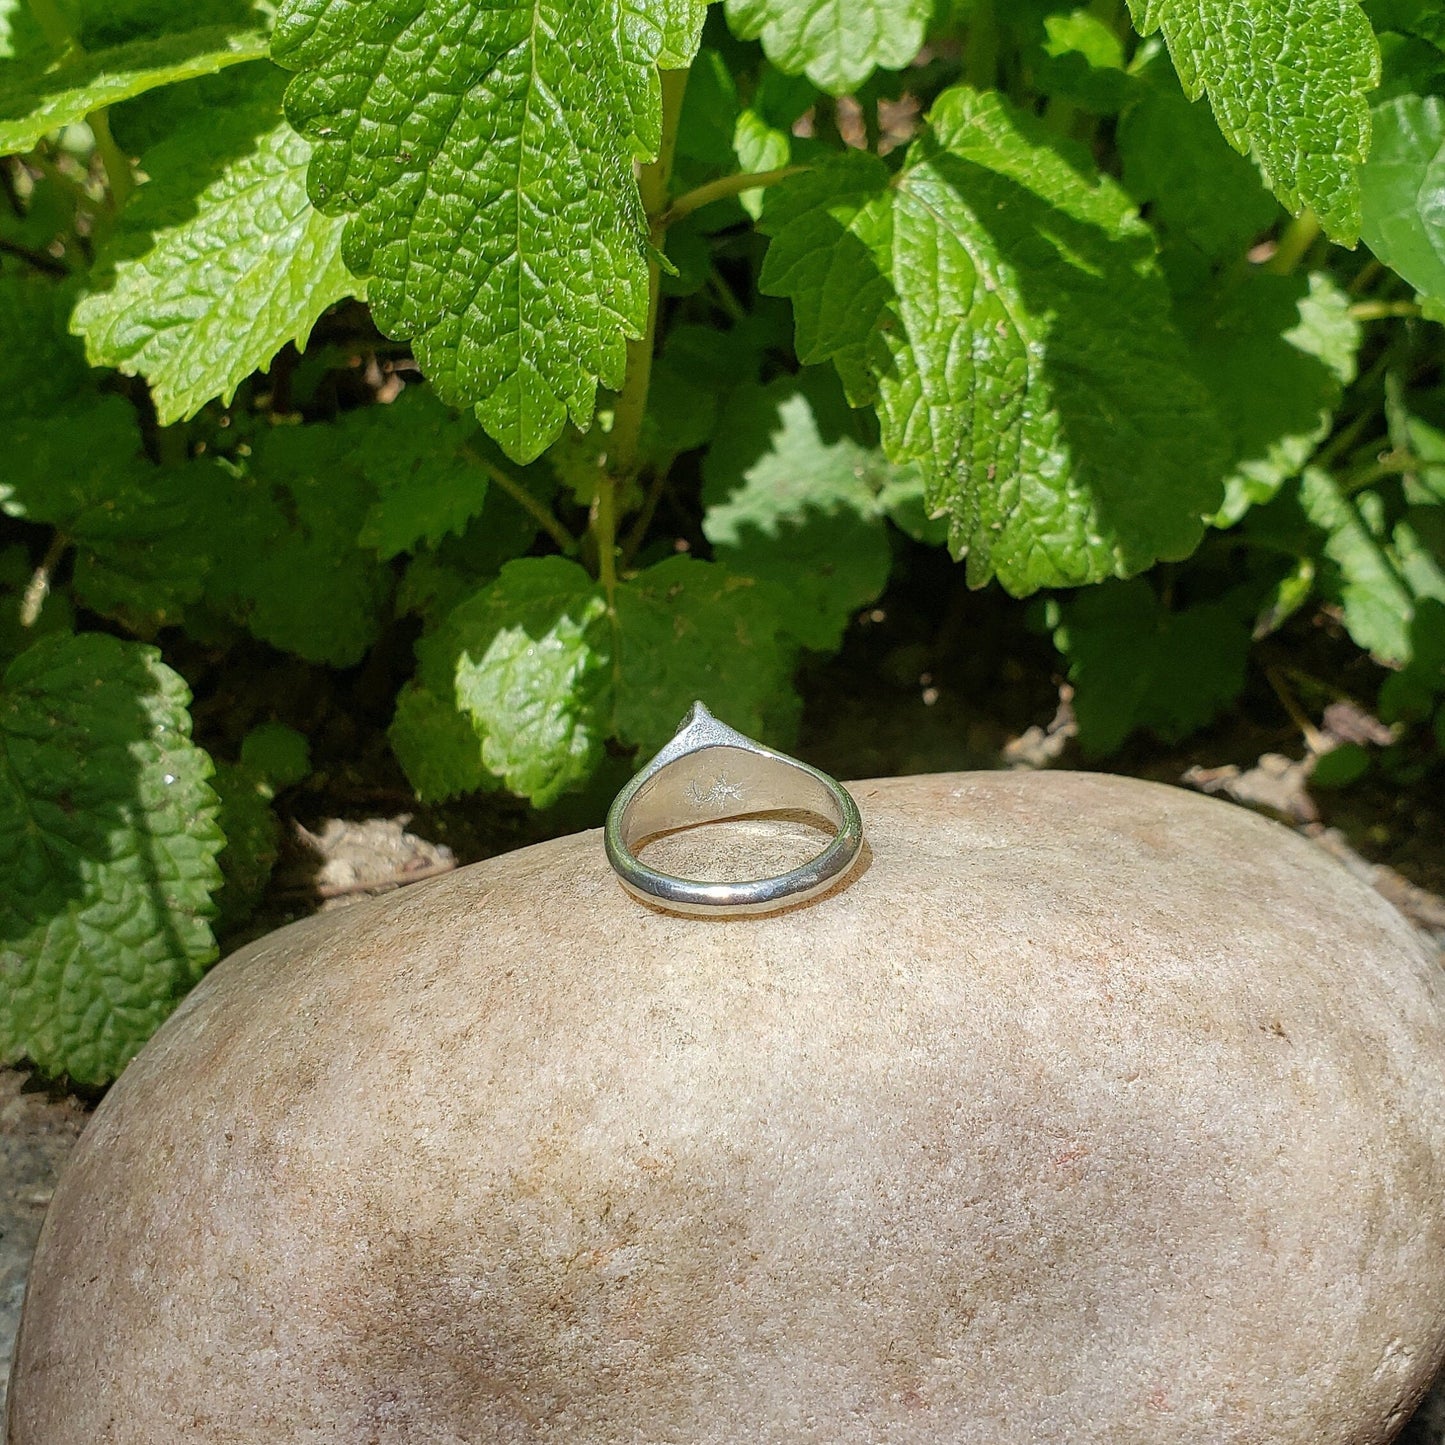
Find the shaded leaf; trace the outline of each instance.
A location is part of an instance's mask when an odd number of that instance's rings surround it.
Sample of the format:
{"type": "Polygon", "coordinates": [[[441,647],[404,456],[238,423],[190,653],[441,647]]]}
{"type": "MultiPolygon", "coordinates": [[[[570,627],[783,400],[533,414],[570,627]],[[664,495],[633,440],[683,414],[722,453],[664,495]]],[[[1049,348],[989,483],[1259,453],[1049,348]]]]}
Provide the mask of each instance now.
{"type": "Polygon", "coordinates": [[[1054,635],[1056,645],[1068,658],[1081,748],[1094,757],[1112,752],[1135,730],[1144,727],[1167,742],[1176,742],[1206,724],[1235,699],[1243,685],[1255,596],[1245,590],[1177,611],[1162,605],[1148,581],[1136,579],[1083,590],[1061,603],[1061,622],[1054,635]]]}
{"type": "Polygon", "coordinates": [[[0,992],[0,1058],[9,1063],[26,1056],[45,1071],[94,1085],[113,1079],[215,957],[211,897],[221,883],[216,858],[223,844],[207,754],[190,742],[187,687],[150,648],[92,634],[44,639],[11,663],[0,691],[0,992]]]}
{"type": "Polygon", "coordinates": [[[837,648],[850,617],[882,592],[890,569],[891,553],[878,492],[897,472],[866,433],[866,416],[850,412],[834,380],[814,370],[796,378],[781,378],[764,387],[748,383],[729,397],[717,438],[704,460],[703,529],[718,559],[735,572],[785,587],[789,600],[786,627],[806,646],[824,652],[837,648]]]}
{"type": "Polygon", "coordinates": [[[1205,108],[1187,101],[1168,62],[1162,57],[1145,69],[1135,102],[1124,111],[1117,130],[1124,184],[1137,201],[1150,206],[1152,221],[1169,235],[1185,237],[1209,257],[1232,260],[1279,218],[1279,205],[1266,186],[1256,164],[1230,147],[1205,108]]]}
{"type": "Polygon", "coordinates": [[[1369,160],[1362,174],[1363,212],[1361,237],[1373,253],[1437,306],[1445,307],[1445,98],[1403,95],[1377,106],[1374,111],[1374,138],[1369,160]]]}
{"type": "Polygon", "coordinates": [[[1422,507],[1391,521],[1384,498],[1370,490],[1349,495],[1334,477],[1315,467],[1302,478],[1301,499],[1311,521],[1327,534],[1323,550],[1337,570],[1338,581],[1333,590],[1342,607],[1346,627],[1355,643],[1385,663],[1406,664],[1414,654],[1414,623],[1423,602],[1445,603],[1445,560],[1422,541],[1418,516],[1439,509],[1422,507]]]}
{"type": "Polygon", "coordinates": [[[38,57],[0,70],[0,155],[31,150],[47,133],[82,120],[95,111],[159,87],[216,72],[228,66],[265,57],[268,40],[260,30],[237,34],[230,26],[213,26],[126,43],[109,49],[72,54],[52,63],[38,57]]]}
{"type": "Polygon", "coordinates": [[[929,510],[948,513],[953,552],[967,556],[969,582],[979,586],[995,575],[1014,593],[1123,575],[1191,552],[1221,497],[1217,424],[1205,390],[1192,375],[1149,235],[1116,186],[1092,172],[1082,154],[1058,151],[1044,129],[997,97],[956,88],[944,94],[896,177],[873,157],[850,155],[771,190],[762,226],[773,236],[760,284],[793,300],[800,360],[835,362],[853,405],[876,402],[888,456],[924,466],[929,510]]]}
{"type": "Polygon", "coordinates": [[[245,468],[195,466],[212,473],[211,513],[200,519],[213,560],[206,582],[206,597],[266,642],[314,662],[344,667],[358,662],[378,634],[389,579],[373,557],[356,545],[375,492],[364,472],[345,451],[343,435],[337,425],[276,428],[259,436],[245,468]]]}
{"type": "Polygon", "coordinates": [[[1350,299],[1327,275],[1281,276],[1256,270],[1240,282],[1196,296],[1186,308],[1186,326],[1194,334],[1198,371],[1212,391],[1231,454],[1225,501],[1214,525],[1231,526],[1251,506],[1270,500],[1286,480],[1297,475],[1328,433],[1345,388],[1353,379],[1362,330],[1349,311],[1350,299]]]}

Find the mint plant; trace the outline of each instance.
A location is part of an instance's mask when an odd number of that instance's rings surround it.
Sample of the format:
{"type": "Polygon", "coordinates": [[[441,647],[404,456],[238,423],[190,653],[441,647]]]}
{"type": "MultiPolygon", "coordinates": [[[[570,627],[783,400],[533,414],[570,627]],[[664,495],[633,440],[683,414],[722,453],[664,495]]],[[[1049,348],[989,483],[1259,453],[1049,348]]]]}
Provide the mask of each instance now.
{"type": "Polygon", "coordinates": [[[1438,318],[1445,317],[1445,30],[1433,0],[862,0],[638,0],[625,6],[487,0],[0,0],[0,636],[0,896],[0,1055],[94,1084],[114,1075],[257,903],[279,844],[271,800],[306,774],[304,741],[262,712],[193,743],[185,678],[244,657],[357,677],[384,700],[393,754],[423,801],[507,791],[541,808],[626,773],[701,695],[743,730],[786,747],[797,722],[799,663],[829,656],[916,549],[946,547],[970,585],[1033,597],[1073,684],[1083,751],[1106,754],[1138,730],[1178,740],[1232,704],[1274,635],[1311,615],[1374,658],[1384,721],[1445,736],[1445,411],[1438,318]]]}

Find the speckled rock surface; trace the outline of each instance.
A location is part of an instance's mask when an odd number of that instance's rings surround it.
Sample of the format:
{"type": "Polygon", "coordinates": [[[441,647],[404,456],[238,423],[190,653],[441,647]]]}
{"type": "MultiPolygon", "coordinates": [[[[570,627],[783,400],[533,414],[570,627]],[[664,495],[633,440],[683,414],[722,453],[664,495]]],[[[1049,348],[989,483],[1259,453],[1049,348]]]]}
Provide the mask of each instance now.
{"type": "Polygon", "coordinates": [[[0,1417],[3,1413],[12,1347],[30,1260],[61,1167],[73,1147],[87,1117],[82,1106],[71,1098],[49,1096],[37,1087],[27,1088],[25,1076],[14,1069],[0,1069],[0,1417]]]}
{"type": "MultiPolygon", "coordinates": [[[[873,856],[843,892],[781,916],[723,921],[668,917],[630,902],[607,869],[596,834],[547,843],[273,935],[218,966],[125,1075],[95,1116],[58,1191],[35,1261],[11,1398],[11,1445],[287,1442],[455,1445],[547,1439],[599,1445],[816,1442],[820,1445],[1244,1445],[1375,1445],[1399,1430],[1445,1347],[1445,1038],[1440,971],[1386,903],[1298,837],[1226,804],[1132,780],[1047,773],[946,775],[856,785],[873,856]]],[[[719,855],[755,847],[744,830],[706,829],[684,842],[719,855]]]]}

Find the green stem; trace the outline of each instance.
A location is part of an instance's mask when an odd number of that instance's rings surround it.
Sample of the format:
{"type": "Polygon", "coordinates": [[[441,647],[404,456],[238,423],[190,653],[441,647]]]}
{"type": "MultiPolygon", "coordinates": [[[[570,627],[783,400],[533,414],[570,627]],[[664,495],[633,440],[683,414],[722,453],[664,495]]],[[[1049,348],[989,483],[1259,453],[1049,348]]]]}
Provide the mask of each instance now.
{"type": "Polygon", "coordinates": [[[41,176],[62,191],[71,203],[92,217],[99,215],[103,205],[85,187],[53,161],[47,158],[43,151],[36,151],[26,157],[26,164],[40,172],[41,176]]]}
{"type": "Polygon", "coordinates": [[[996,86],[999,61],[999,33],[993,0],[975,0],[972,10],[967,43],[965,77],[968,84],[976,90],[989,90],[996,86]]]}
{"type": "Polygon", "coordinates": [[[62,53],[77,45],[76,38],[55,0],[28,0],[29,7],[50,49],[62,53]]]}
{"type": "Polygon", "coordinates": [[[656,471],[643,506],[636,518],[622,547],[621,555],[624,567],[628,565],[642,544],[650,527],[668,479],[668,466],[662,466],[656,471]]]}
{"type": "Polygon", "coordinates": [[[678,198],[661,218],[664,229],[709,204],[747,191],[769,187],[805,170],[808,166],[790,165],[763,172],[741,173],[721,178],[698,187],[678,198]]]}
{"type": "Polygon", "coordinates": [[[1362,267],[1346,288],[1349,294],[1358,295],[1367,290],[1383,273],[1385,268],[1377,259],[1371,258],[1362,267]]]}
{"type": "MultiPolygon", "coordinates": [[[[106,108],[100,108],[86,117],[95,140],[96,150],[105,171],[113,208],[119,212],[134,190],[134,172],[130,161],[120,149],[113,138],[106,108]]],[[[49,46],[59,54],[82,54],[83,50],[78,37],[70,27],[55,0],[28,0],[31,11],[49,46]]]]}
{"type": "Polygon", "coordinates": [[[1372,300],[1352,304],[1348,309],[1348,314],[1355,319],[1365,321],[1395,318],[1408,318],[1419,317],[1422,313],[1418,303],[1403,301],[1392,302],[1388,301],[1372,300]]]}
{"type": "Polygon", "coordinates": [[[718,304],[734,324],[738,324],[746,320],[746,311],[715,264],[710,267],[708,279],[718,304]]]}
{"type": "Polygon", "coordinates": [[[68,266],[48,255],[0,237],[0,253],[12,255],[34,268],[47,274],[63,277],[70,275],[68,266]]]}
{"type": "Polygon", "coordinates": [[[625,379],[617,398],[608,453],[608,472],[614,480],[629,480],[637,471],[639,446],[649,389],[655,341],[661,272],[656,257],[665,243],[667,225],[677,207],[669,207],[668,188],[687,71],[662,72],[663,123],[662,138],[657,159],[639,170],[639,189],[649,223],[649,238],[655,258],[650,262],[648,311],[642,335],[628,344],[625,379]]]}
{"type": "Polygon", "coordinates": [[[1320,236],[1322,228],[1319,221],[1312,211],[1306,209],[1288,225],[1280,240],[1275,253],[1268,263],[1267,269],[1276,274],[1291,274],[1320,236]]]}
{"type": "Polygon", "coordinates": [[[1373,419],[1375,408],[1359,414],[1323,446],[1310,461],[1310,466],[1326,470],[1332,470],[1336,462],[1351,452],[1373,419]]]}
{"type": "Polygon", "coordinates": [[[641,436],[649,392],[655,344],[660,288],[660,269],[657,258],[665,245],[669,208],[669,185],[688,73],[684,70],[661,71],[662,129],[657,159],[640,168],[638,179],[640,195],[649,224],[651,258],[649,262],[647,314],[642,335],[628,344],[624,382],[616,401],[608,449],[606,474],[600,486],[592,520],[592,532],[597,550],[599,580],[606,596],[609,616],[616,627],[617,496],[620,484],[634,478],[638,469],[641,436]]]}
{"type": "Polygon", "coordinates": [[[1374,463],[1362,469],[1350,477],[1340,480],[1339,484],[1346,495],[1351,495],[1391,476],[1415,474],[1424,465],[1419,458],[1411,454],[1393,452],[1381,457],[1374,463]]]}
{"type": "Polygon", "coordinates": [[[27,629],[33,627],[38,620],[45,600],[49,594],[53,571],[59,563],[70,543],[69,537],[61,531],[56,531],[42,561],[35,571],[23,594],[19,615],[20,626],[27,629]]]}
{"type": "Polygon", "coordinates": [[[598,577],[606,599],[609,616],[615,619],[615,598],[617,583],[617,502],[618,481],[609,475],[602,478],[598,490],[592,518],[592,529],[597,545],[597,559],[598,577]]]}
{"type": "Polygon", "coordinates": [[[123,153],[113,138],[106,109],[99,109],[87,118],[96,142],[96,148],[105,171],[113,209],[120,211],[134,190],[134,173],[130,159],[123,153]]]}
{"type": "Polygon", "coordinates": [[[552,539],[565,555],[575,555],[579,546],[578,540],[566,529],[549,508],[499,466],[471,447],[462,447],[462,454],[486,473],[491,481],[506,493],[508,497],[529,514],[552,539]]]}

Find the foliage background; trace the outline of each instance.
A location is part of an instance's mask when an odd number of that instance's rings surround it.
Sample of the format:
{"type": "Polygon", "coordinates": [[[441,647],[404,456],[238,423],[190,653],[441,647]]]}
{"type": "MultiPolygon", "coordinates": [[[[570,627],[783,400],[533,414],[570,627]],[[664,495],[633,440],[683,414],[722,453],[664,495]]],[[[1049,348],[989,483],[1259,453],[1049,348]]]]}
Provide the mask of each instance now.
{"type": "Polygon", "coordinates": [[[276,915],[258,911],[290,817],[378,803],[431,805],[465,857],[597,821],[611,794],[699,696],[738,728],[847,774],[986,762],[1035,722],[1040,760],[1179,770],[1200,738],[1242,753],[1292,745],[1317,788],[1365,800],[1405,833],[1438,824],[1445,689],[1445,21],[1430,0],[1093,0],[863,0],[654,0],[633,7],[426,0],[285,0],[276,14],[241,0],[0,0],[0,1055],[90,1085],[113,1077],[219,950],[276,915]]]}

